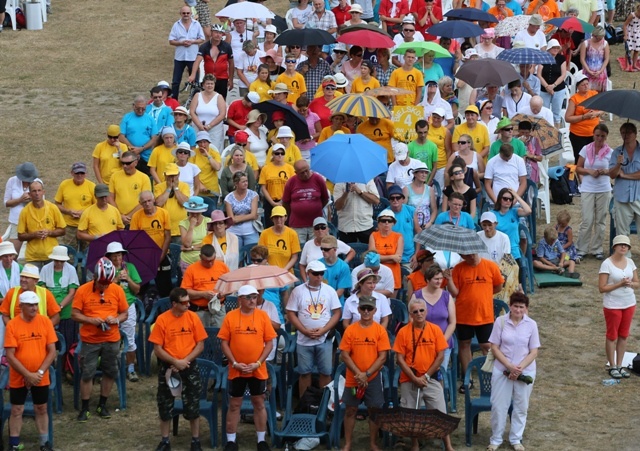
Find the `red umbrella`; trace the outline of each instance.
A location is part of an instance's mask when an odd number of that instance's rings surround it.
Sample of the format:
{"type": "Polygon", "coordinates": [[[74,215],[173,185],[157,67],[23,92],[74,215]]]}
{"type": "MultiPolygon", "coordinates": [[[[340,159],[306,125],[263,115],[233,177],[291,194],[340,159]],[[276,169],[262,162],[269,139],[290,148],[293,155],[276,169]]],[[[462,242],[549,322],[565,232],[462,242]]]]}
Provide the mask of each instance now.
{"type": "Polygon", "coordinates": [[[353,31],[342,34],[336,41],[350,45],[356,45],[371,48],[390,48],[394,47],[395,43],[389,36],[369,30],[361,29],[362,30],[353,31]]]}

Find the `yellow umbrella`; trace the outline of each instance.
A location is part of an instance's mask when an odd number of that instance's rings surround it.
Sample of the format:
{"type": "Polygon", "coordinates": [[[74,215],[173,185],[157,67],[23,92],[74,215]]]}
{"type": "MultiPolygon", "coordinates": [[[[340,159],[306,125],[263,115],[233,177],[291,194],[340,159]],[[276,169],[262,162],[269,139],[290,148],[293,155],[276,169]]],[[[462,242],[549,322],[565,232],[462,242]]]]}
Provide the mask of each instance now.
{"type": "Polygon", "coordinates": [[[348,94],[339,97],[327,103],[326,107],[330,109],[333,113],[340,112],[348,115],[360,117],[390,118],[391,116],[387,109],[377,98],[360,94],[348,94]]]}

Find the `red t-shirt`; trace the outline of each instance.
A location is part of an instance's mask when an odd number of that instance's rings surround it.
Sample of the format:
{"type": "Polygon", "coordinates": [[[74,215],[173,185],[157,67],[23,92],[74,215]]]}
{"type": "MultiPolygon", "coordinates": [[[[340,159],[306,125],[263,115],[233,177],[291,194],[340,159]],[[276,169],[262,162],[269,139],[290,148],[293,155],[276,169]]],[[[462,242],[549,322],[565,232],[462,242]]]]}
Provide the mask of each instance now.
{"type": "Polygon", "coordinates": [[[351,8],[348,4],[345,9],[341,10],[339,6],[336,7],[331,10],[334,13],[338,27],[342,25],[347,21],[351,20],[351,15],[349,12],[351,8]]]}
{"type": "Polygon", "coordinates": [[[212,45],[210,41],[207,41],[199,47],[198,54],[203,57],[204,62],[205,74],[213,74],[216,79],[228,80],[229,76],[228,65],[228,60],[233,58],[233,52],[231,46],[227,42],[222,41],[217,46],[219,53],[215,61],[211,56],[211,51],[212,45]]]}
{"type": "MultiPolygon", "coordinates": [[[[436,41],[437,37],[430,34],[425,31],[433,25],[429,16],[426,21],[424,26],[420,26],[417,20],[415,25],[416,29],[416,32],[420,32],[424,37],[425,41],[436,41]]],[[[435,17],[441,22],[443,18],[441,8],[434,4],[432,10],[435,17]]],[[[420,6],[417,11],[418,16],[418,20],[422,18],[426,13],[426,6],[420,6]]],[[[416,3],[414,0],[414,4],[416,3]]]]}
{"type": "MultiPolygon", "coordinates": [[[[241,99],[239,99],[234,101],[229,105],[227,113],[227,118],[232,120],[242,125],[246,125],[247,120],[249,112],[252,110],[252,106],[245,107],[241,99]]],[[[234,127],[229,124],[227,135],[232,137],[238,129],[234,127]]]]}
{"type": "Polygon", "coordinates": [[[311,101],[309,105],[309,110],[315,113],[319,116],[322,129],[331,125],[331,121],[330,117],[332,113],[330,109],[326,107],[327,102],[323,95],[322,96],[311,101]]]}
{"type": "Polygon", "coordinates": [[[311,227],[315,218],[323,215],[323,208],[328,201],[328,193],[325,181],[319,174],[313,173],[308,181],[303,181],[296,175],[290,178],[285,185],[282,201],[290,206],[289,226],[293,228],[298,228],[311,227]]]}

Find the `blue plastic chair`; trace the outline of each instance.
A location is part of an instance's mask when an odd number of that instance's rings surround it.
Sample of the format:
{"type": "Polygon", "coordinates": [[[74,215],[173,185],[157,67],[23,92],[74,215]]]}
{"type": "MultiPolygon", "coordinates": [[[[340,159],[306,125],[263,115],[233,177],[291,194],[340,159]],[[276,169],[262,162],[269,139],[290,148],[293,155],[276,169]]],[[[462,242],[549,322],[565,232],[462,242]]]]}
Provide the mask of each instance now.
{"type": "Polygon", "coordinates": [[[390,298],[390,305],[392,314],[387,326],[387,330],[391,338],[392,335],[395,339],[395,334],[398,327],[401,327],[405,325],[409,322],[409,314],[406,303],[405,305],[401,300],[390,298]]]}
{"type": "Polygon", "coordinates": [[[79,280],[80,284],[84,284],[86,281],[87,272],[86,269],[86,254],[83,252],[78,250],[72,246],[68,245],[63,246],[67,248],[68,254],[73,260],[73,266],[76,270],[76,271],[80,270],[79,276],[79,280]]]}
{"type": "Polygon", "coordinates": [[[281,408],[285,408],[286,404],[287,388],[287,382],[288,362],[293,359],[293,351],[295,348],[291,343],[295,338],[290,335],[287,331],[279,327],[276,331],[278,335],[278,342],[283,339],[285,344],[283,349],[280,364],[277,363],[277,350],[275,359],[270,362],[274,367],[275,372],[278,376],[278,403],[281,408]]]}
{"type": "MultiPolygon", "coordinates": [[[[218,444],[218,391],[220,390],[222,381],[222,369],[214,362],[197,357],[196,362],[198,366],[202,387],[199,403],[200,415],[207,419],[209,425],[210,433],[211,447],[216,448],[218,444]],[[213,393],[211,400],[207,399],[209,388],[209,381],[213,379],[212,389],[213,393]]],[[[173,413],[173,436],[177,435],[178,431],[179,417],[184,411],[184,406],[181,398],[176,398],[174,402],[173,413]]]]}
{"type": "MultiPolygon", "coordinates": [[[[53,405],[56,394],[56,388],[59,383],[56,378],[56,370],[52,365],[49,369],[50,384],[49,387],[49,398],[47,403],[48,425],[48,440],[52,447],[54,443],[53,412],[53,405]]],[[[9,421],[11,414],[11,404],[9,400],[5,401],[5,392],[8,392],[9,374],[9,368],[5,369],[0,380],[0,395],[2,402],[2,415],[0,415],[0,444],[3,444],[2,433],[5,423],[9,421]]],[[[28,393],[24,406],[23,418],[28,417],[35,418],[35,411],[31,395],[31,393],[28,393]]]]}
{"type": "Polygon", "coordinates": [[[287,389],[286,400],[286,409],[281,428],[274,429],[274,446],[278,447],[282,447],[283,439],[292,438],[302,438],[306,437],[319,439],[326,442],[327,449],[331,449],[331,443],[329,431],[326,423],[328,407],[328,403],[330,398],[330,389],[324,388],[318,411],[316,414],[310,414],[292,413],[292,395],[293,389],[290,385],[287,389]]]}
{"type": "Polygon", "coordinates": [[[474,358],[468,365],[463,384],[465,388],[465,440],[468,447],[472,446],[472,426],[473,428],[473,433],[477,435],[478,421],[478,415],[482,412],[491,411],[491,403],[490,399],[491,391],[491,374],[480,370],[485,361],[486,356],[474,358]],[[480,391],[480,396],[472,399],[469,387],[472,373],[475,370],[477,374],[476,381],[480,391]]]}
{"type": "Polygon", "coordinates": [[[66,356],[67,348],[66,342],[64,336],[60,332],[56,331],[57,339],[58,337],[59,348],[54,363],[56,378],[58,382],[55,386],[56,413],[62,413],[63,406],[62,383],[64,379],[64,374],[63,374],[65,362],[64,356],[66,356]]]}
{"type": "Polygon", "coordinates": [[[226,313],[228,313],[232,310],[238,308],[238,297],[236,296],[227,295],[224,301],[224,305],[226,313]]]}
{"type": "Polygon", "coordinates": [[[169,249],[169,253],[171,261],[171,278],[172,286],[176,287],[180,286],[182,278],[182,272],[180,266],[181,245],[177,243],[170,243],[169,249]]]}
{"type": "Polygon", "coordinates": [[[136,299],[135,304],[136,314],[137,316],[136,321],[137,329],[135,338],[136,344],[136,356],[138,367],[141,373],[146,368],[145,359],[145,336],[144,332],[146,312],[143,304],[141,300],[136,299]]]}
{"type": "Polygon", "coordinates": [[[363,263],[363,254],[368,251],[368,243],[351,242],[353,243],[347,243],[355,252],[356,254],[353,259],[349,263],[349,268],[352,270],[358,266],[363,263]]]}
{"type": "Polygon", "coordinates": [[[387,198],[383,197],[380,197],[380,202],[377,204],[373,206],[373,220],[377,220],[378,215],[384,210],[388,208],[390,208],[390,202],[387,198]]]}
{"type": "Polygon", "coordinates": [[[153,306],[149,314],[145,319],[144,324],[144,341],[146,342],[144,363],[146,368],[144,372],[147,376],[151,376],[151,361],[154,345],[148,342],[149,337],[151,333],[151,327],[156,321],[158,316],[171,308],[171,303],[168,297],[160,298],[153,306]]]}
{"type": "Polygon", "coordinates": [[[246,245],[239,249],[239,267],[243,267],[247,266],[251,264],[250,254],[250,250],[254,247],[255,247],[255,244],[249,244],[251,245],[246,245]]]}

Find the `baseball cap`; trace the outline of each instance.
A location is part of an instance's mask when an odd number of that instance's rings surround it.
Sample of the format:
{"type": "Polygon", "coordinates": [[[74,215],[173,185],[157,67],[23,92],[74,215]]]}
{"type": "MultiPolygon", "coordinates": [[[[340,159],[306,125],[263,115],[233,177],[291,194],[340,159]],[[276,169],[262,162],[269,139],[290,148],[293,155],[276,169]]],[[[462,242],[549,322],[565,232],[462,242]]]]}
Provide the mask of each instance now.
{"type": "Polygon", "coordinates": [[[114,124],[110,125],[109,126],[107,130],[107,135],[112,136],[119,136],[121,132],[121,130],[119,126],[117,125],[112,125],[114,124]]]}
{"type": "Polygon", "coordinates": [[[286,209],[282,206],[277,206],[273,208],[271,214],[271,218],[279,216],[282,217],[287,216],[287,214],[286,209]]]}
{"type": "Polygon", "coordinates": [[[71,169],[74,174],[81,173],[85,173],[87,172],[87,168],[85,163],[81,162],[77,162],[73,164],[71,169]]]}
{"type": "Polygon", "coordinates": [[[446,113],[444,109],[441,107],[437,107],[432,111],[432,115],[434,114],[444,118],[446,113]]]}
{"type": "Polygon", "coordinates": [[[105,184],[97,184],[94,189],[94,194],[96,198],[104,197],[109,196],[109,187],[105,184]]]}
{"type": "Polygon", "coordinates": [[[497,218],[495,214],[493,212],[487,211],[481,215],[481,218],[480,223],[485,222],[497,223],[497,218]]]}
{"type": "Polygon", "coordinates": [[[318,260],[314,260],[308,264],[306,268],[306,272],[314,271],[317,272],[322,272],[326,271],[326,267],[323,263],[318,260]]]}
{"type": "Polygon", "coordinates": [[[39,299],[36,293],[31,291],[25,291],[19,295],[19,303],[30,304],[37,304],[39,303],[39,299]]]}
{"type": "Polygon", "coordinates": [[[250,285],[244,285],[238,290],[237,295],[240,296],[245,296],[253,294],[258,294],[258,292],[256,288],[250,285]]]}
{"type": "Polygon", "coordinates": [[[395,185],[390,186],[387,191],[387,196],[388,198],[394,195],[400,195],[404,198],[405,197],[403,192],[399,185],[395,185]]]}
{"type": "Polygon", "coordinates": [[[318,217],[314,219],[313,223],[313,227],[317,226],[315,225],[323,224],[327,225],[327,222],[325,218],[323,217],[318,217]]]}
{"type": "Polygon", "coordinates": [[[393,146],[394,148],[394,153],[396,162],[397,161],[405,160],[407,158],[408,152],[408,147],[405,143],[399,142],[393,146]]]}
{"type": "Polygon", "coordinates": [[[360,307],[365,306],[376,307],[376,298],[372,296],[360,296],[359,299],[358,306],[360,307]]]}

